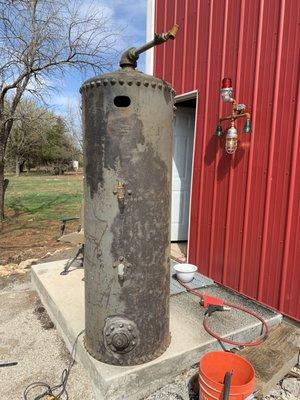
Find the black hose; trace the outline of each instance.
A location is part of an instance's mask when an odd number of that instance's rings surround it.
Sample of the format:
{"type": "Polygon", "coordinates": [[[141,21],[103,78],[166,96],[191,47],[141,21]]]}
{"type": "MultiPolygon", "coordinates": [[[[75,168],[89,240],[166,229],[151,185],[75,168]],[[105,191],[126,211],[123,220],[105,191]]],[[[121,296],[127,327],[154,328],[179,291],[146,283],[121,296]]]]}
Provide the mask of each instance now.
{"type": "Polygon", "coordinates": [[[37,395],[33,400],[40,400],[44,399],[48,397],[53,398],[53,400],[57,400],[62,399],[63,394],[66,400],[68,400],[68,393],[66,389],[67,384],[70,373],[73,366],[75,362],[76,352],[76,347],[79,337],[83,334],[85,330],[82,330],[77,336],[73,345],[71,353],[71,360],[67,368],[63,370],[61,377],[61,382],[55,386],[51,386],[45,382],[34,382],[27,386],[23,394],[23,400],[29,400],[28,394],[37,388],[41,390],[41,393],[37,395]]]}

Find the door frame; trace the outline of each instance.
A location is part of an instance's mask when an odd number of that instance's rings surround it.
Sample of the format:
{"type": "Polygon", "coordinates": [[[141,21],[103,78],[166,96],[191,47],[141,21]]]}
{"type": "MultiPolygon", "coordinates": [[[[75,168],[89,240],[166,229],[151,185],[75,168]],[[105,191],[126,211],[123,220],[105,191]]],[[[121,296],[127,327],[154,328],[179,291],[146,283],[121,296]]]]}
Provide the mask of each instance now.
{"type": "Polygon", "coordinates": [[[195,90],[188,92],[175,96],[175,105],[182,102],[189,100],[196,99],[195,114],[194,134],[193,143],[192,159],[191,182],[190,194],[189,205],[188,228],[187,251],[187,262],[189,262],[190,246],[190,234],[191,228],[190,230],[192,204],[193,192],[192,194],[193,190],[194,184],[193,186],[194,170],[195,147],[197,131],[197,122],[198,106],[199,94],[198,90],[195,90]]]}

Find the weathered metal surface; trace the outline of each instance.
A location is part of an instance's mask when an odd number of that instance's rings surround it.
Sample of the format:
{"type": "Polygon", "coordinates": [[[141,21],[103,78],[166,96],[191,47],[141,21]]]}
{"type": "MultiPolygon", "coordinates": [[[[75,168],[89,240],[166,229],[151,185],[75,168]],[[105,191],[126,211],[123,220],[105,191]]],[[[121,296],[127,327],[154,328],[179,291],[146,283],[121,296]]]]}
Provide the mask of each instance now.
{"type": "Polygon", "coordinates": [[[197,264],[200,272],[248,296],[264,303],[295,319],[300,320],[300,275],[299,271],[300,243],[299,237],[300,227],[300,93],[299,80],[300,2],[296,0],[282,1],[278,0],[196,1],[192,0],[180,1],[155,0],[155,30],[163,31],[176,20],[182,28],[175,41],[155,49],[155,59],[154,74],[171,82],[178,94],[197,90],[199,94],[197,106],[189,242],[189,262],[197,264]],[[251,135],[242,135],[234,160],[225,154],[218,138],[213,135],[216,117],[228,111],[228,105],[221,103],[218,92],[220,81],[225,75],[232,77],[236,96],[247,104],[252,114],[253,129],[251,135]]]}
{"type": "Polygon", "coordinates": [[[119,365],[132,365],[150,361],[164,352],[170,342],[169,323],[169,300],[170,282],[169,265],[171,176],[172,146],[173,90],[166,82],[130,69],[124,69],[117,72],[100,76],[86,82],[81,88],[85,142],[85,258],[84,262],[86,295],[86,348],[93,357],[104,362],[119,365]],[[118,327],[117,337],[107,339],[107,329],[116,319],[129,321],[118,327]],[[136,341],[128,332],[128,325],[134,327],[136,341]]]}

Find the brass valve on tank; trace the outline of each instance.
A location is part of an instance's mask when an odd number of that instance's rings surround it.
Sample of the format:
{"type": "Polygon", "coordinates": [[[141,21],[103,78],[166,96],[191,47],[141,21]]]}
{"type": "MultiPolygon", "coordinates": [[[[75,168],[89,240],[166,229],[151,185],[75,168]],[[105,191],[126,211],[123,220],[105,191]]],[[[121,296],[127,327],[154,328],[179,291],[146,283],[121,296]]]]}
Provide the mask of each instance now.
{"type": "Polygon", "coordinates": [[[231,121],[231,125],[229,129],[227,129],[226,136],[226,140],[225,149],[228,154],[234,154],[237,148],[238,138],[238,132],[235,125],[235,121],[240,118],[246,118],[245,125],[244,123],[243,132],[248,135],[251,131],[251,117],[250,113],[246,112],[246,104],[238,104],[232,96],[233,90],[231,80],[230,78],[224,78],[222,81],[222,87],[220,91],[221,96],[223,101],[227,104],[227,102],[232,104],[232,111],[230,115],[224,117],[220,117],[215,131],[215,136],[221,137],[224,132],[223,132],[221,123],[224,121],[231,121]]]}
{"type": "Polygon", "coordinates": [[[121,213],[123,213],[125,205],[125,183],[121,182],[122,181],[117,181],[117,185],[113,192],[114,195],[116,195],[119,205],[119,210],[120,208],[121,213]]]}

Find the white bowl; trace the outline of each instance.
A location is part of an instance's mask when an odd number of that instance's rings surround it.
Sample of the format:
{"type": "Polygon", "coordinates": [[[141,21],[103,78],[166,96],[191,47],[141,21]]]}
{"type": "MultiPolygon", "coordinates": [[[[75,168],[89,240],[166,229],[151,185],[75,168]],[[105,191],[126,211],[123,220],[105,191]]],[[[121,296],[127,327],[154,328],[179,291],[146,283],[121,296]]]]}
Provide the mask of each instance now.
{"type": "Polygon", "coordinates": [[[185,283],[192,281],[194,278],[196,270],[197,272],[197,268],[196,266],[192,264],[183,263],[181,264],[177,264],[173,267],[176,273],[177,279],[183,282],[187,282],[185,283]]]}

